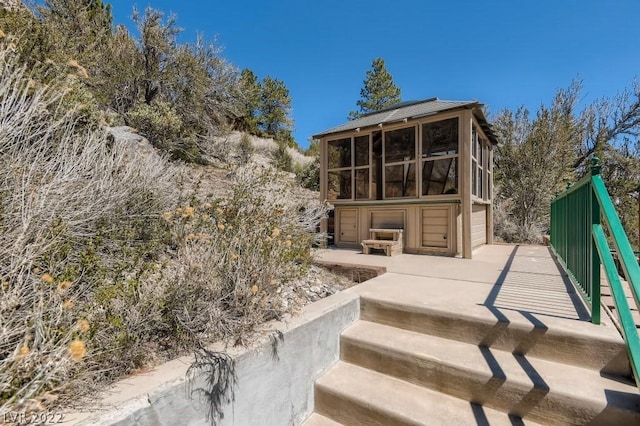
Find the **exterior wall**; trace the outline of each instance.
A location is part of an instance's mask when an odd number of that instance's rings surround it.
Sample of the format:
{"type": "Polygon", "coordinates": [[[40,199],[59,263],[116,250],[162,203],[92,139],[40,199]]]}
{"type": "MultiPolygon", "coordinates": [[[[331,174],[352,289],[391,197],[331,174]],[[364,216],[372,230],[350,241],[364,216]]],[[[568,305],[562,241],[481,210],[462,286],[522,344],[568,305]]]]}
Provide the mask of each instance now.
{"type": "MultiPolygon", "coordinates": [[[[301,425],[314,410],[313,386],[315,381],[338,361],[340,333],[359,319],[360,301],[357,293],[344,291],[307,306],[299,314],[284,323],[272,323],[259,344],[249,349],[240,347],[228,348],[221,344],[208,348],[214,351],[228,352],[234,359],[236,380],[230,400],[221,407],[224,417],[214,424],[222,426],[284,425],[301,425]],[[267,333],[278,329],[282,334],[267,333]]],[[[187,370],[194,357],[188,356],[164,364],[150,372],[130,377],[118,382],[101,397],[97,398],[100,409],[65,413],[63,425],[156,425],[160,426],[187,425],[213,425],[207,416],[211,408],[209,399],[195,390],[200,389],[210,391],[209,376],[203,372],[190,385],[185,379],[187,370]]]]}
{"type": "Polygon", "coordinates": [[[487,205],[474,204],[472,210],[472,247],[475,248],[479,246],[487,243],[487,205]]]}
{"type": "Polygon", "coordinates": [[[438,202],[436,203],[388,204],[340,205],[335,207],[336,218],[347,218],[337,220],[335,244],[340,248],[360,248],[360,241],[370,238],[369,228],[380,228],[403,229],[404,253],[455,255],[459,250],[457,242],[460,231],[457,219],[459,215],[460,207],[459,203],[450,203],[438,202]],[[352,227],[356,230],[358,236],[355,243],[346,227],[352,227]],[[354,210],[357,223],[352,226],[351,219],[354,215],[354,210]]]}
{"type": "MultiPolygon", "coordinates": [[[[416,196],[400,198],[385,198],[383,190],[382,199],[376,199],[373,175],[372,136],[369,143],[370,156],[369,167],[370,199],[348,199],[328,200],[335,206],[336,214],[335,243],[337,247],[359,248],[361,240],[369,238],[369,229],[374,227],[403,228],[405,253],[438,253],[472,258],[472,249],[482,244],[491,244],[493,240],[492,213],[492,145],[485,144],[489,152],[482,162],[487,173],[483,178],[483,199],[473,194],[472,185],[474,173],[473,162],[480,163],[472,158],[474,142],[472,128],[476,127],[476,134],[484,140],[488,141],[472,109],[463,109],[445,112],[400,123],[387,124],[369,128],[343,132],[322,137],[320,141],[321,158],[320,167],[321,199],[326,201],[328,193],[328,140],[359,137],[381,132],[384,146],[384,132],[411,127],[415,127],[416,149],[416,196]],[[422,195],[422,171],[424,156],[422,142],[423,124],[449,119],[458,118],[458,194],[422,195]],[[484,233],[480,230],[484,225],[484,233]]],[[[352,174],[351,195],[355,198],[356,175],[352,174]]],[[[352,142],[352,171],[360,167],[355,164],[354,142],[352,142]]],[[[385,176],[383,171],[381,181],[385,183],[385,176]]]]}

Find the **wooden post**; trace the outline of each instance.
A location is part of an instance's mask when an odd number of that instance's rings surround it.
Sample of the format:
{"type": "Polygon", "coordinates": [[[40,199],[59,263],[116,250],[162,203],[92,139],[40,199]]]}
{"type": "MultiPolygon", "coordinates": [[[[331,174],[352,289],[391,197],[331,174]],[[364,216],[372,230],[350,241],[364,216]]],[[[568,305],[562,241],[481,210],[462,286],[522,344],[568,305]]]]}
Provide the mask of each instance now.
{"type": "Polygon", "coordinates": [[[465,109],[462,115],[462,130],[461,139],[462,139],[460,160],[461,176],[460,188],[461,198],[462,220],[462,256],[467,259],[472,259],[472,235],[471,231],[472,223],[472,196],[471,185],[472,181],[471,174],[471,139],[472,111],[469,109],[465,109]]]}
{"type": "Polygon", "coordinates": [[[487,163],[486,167],[490,169],[491,173],[487,175],[491,181],[487,183],[487,188],[491,188],[491,192],[488,194],[489,202],[491,202],[487,205],[486,220],[486,224],[487,240],[486,244],[491,246],[494,242],[493,213],[493,205],[494,201],[493,192],[494,185],[493,184],[493,145],[489,143],[490,148],[488,152],[488,156],[487,163]]]}

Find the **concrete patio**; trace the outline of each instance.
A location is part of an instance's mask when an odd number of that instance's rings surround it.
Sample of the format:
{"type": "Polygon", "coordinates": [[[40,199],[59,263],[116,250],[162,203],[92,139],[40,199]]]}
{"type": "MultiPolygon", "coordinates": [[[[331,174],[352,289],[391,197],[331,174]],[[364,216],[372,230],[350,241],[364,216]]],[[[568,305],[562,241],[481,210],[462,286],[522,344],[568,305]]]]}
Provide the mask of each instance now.
{"type": "MultiPolygon", "coordinates": [[[[361,251],[344,249],[327,249],[317,251],[317,258],[322,261],[386,267],[388,273],[376,279],[376,287],[388,284],[397,290],[399,285],[424,287],[429,294],[424,303],[449,309],[456,306],[465,311],[472,306],[482,306],[500,309],[505,315],[513,316],[506,311],[521,311],[561,318],[589,321],[590,316],[581,299],[564,273],[553,257],[548,247],[532,245],[488,245],[475,250],[472,260],[448,257],[403,254],[399,256],[389,257],[379,254],[363,255],[361,251]]],[[[416,293],[408,290],[406,296],[416,300],[416,293]]],[[[609,321],[605,314],[603,322],[609,321]]],[[[397,292],[400,298],[404,292],[397,292]]],[[[366,285],[360,291],[366,291],[366,285]]]]}

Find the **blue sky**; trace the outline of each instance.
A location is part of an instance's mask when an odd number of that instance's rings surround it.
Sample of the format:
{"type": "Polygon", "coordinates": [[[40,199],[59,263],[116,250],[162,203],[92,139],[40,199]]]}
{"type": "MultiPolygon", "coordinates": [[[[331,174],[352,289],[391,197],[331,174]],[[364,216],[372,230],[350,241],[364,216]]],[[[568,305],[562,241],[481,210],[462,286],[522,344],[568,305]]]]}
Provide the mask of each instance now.
{"type": "Polygon", "coordinates": [[[348,112],[356,108],[365,75],[375,57],[382,57],[402,93],[403,101],[435,97],[450,100],[480,100],[494,113],[524,105],[534,110],[542,103],[549,103],[558,87],[567,87],[573,78],[580,78],[584,81],[583,102],[587,103],[598,97],[611,96],[629,86],[640,73],[640,32],[638,28],[640,1],[553,0],[445,1],[412,0],[384,1],[287,0],[271,1],[244,0],[228,1],[182,1],[156,0],[142,1],[113,0],[114,21],[129,25],[133,5],[143,10],[146,6],[177,15],[178,24],[184,31],[180,41],[192,41],[198,32],[224,46],[223,55],[239,69],[250,68],[260,78],[269,75],[284,81],[291,93],[296,141],[304,147],[309,136],[345,122],[348,112]]]}

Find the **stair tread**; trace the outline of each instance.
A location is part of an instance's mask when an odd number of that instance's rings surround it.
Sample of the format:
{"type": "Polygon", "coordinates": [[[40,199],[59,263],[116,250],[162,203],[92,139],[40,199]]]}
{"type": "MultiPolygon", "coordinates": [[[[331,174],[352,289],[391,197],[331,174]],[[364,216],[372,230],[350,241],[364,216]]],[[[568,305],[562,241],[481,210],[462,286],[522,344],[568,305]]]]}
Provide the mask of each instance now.
{"type": "MultiPolygon", "coordinates": [[[[371,321],[417,332],[435,335],[480,346],[485,346],[517,353],[524,353],[568,364],[573,364],[612,374],[631,375],[624,342],[613,325],[595,325],[584,321],[551,317],[529,312],[509,310],[481,304],[470,304],[463,307],[453,304],[446,309],[446,304],[452,301],[458,292],[453,289],[446,295],[437,295],[436,300],[422,293],[412,294],[417,290],[412,286],[405,285],[401,288],[394,288],[392,293],[389,289],[376,286],[361,290],[361,320],[371,321]],[[576,358],[575,354],[583,354],[582,358],[576,358]]],[[[471,290],[457,289],[462,292],[471,290]]]]}
{"type": "Polygon", "coordinates": [[[506,379],[518,381],[534,386],[543,385],[532,371],[527,372],[519,361],[523,358],[547,381],[549,385],[572,392],[576,386],[580,386],[582,395],[597,398],[601,396],[596,391],[603,388],[638,394],[637,389],[634,385],[603,377],[598,372],[584,368],[531,357],[526,357],[491,348],[481,348],[471,344],[407,330],[367,321],[360,320],[342,333],[343,338],[362,342],[420,358],[430,358],[444,364],[458,366],[468,371],[493,376],[504,372],[506,379]],[[490,366],[487,357],[493,358],[499,365],[490,366]],[[587,392],[596,392],[595,394],[584,394],[587,392]]]}
{"type": "Polygon", "coordinates": [[[316,413],[312,413],[312,414],[303,424],[303,426],[343,426],[342,424],[335,421],[320,414],[316,413]]]}
{"type": "MultiPolygon", "coordinates": [[[[470,424],[513,425],[520,421],[502,412],[474,404],[361,367],[340,361],[316,382],[316,394],[325,392],[339,397],[341,401],[348,401],[356,406],[375,411],[375,416],[367,421],[368,425],[406,424],[417,425],[470,424]]],[[[319,403],[315,410],[326,416],[333,418],[340,416],[337,420],[347,424],[365,424],[357,416],[357,409],[350,410],[332,405],[326,408],[319,403]]],[[[525,424],[536,425],[528,420],[525,424]]]]}
{"type": "MultiPolygon", "coordinates": [[[[542,311],[529,310],[535,315],[524,315],[518,310],[486,305],[487,285],[469,286],[468,282],[452,280],[439,280],[434,278],[425,286],[424,277],[402,276],[402,282],[398,283],[398,275],[388,274],[387,281],[379,278],[358,289],[363,303],[371,302],[393,306],[399,309],[416,312],[434,313],[440,315],[458,317],[491,324],[501,321],[508,321],[510,326],[526,328],[542,328],[560,333],[568,333],[586,336],[590,339],[597,339],[612,343],[625,344],[614,326],[605,316],[601,325],[595,325],[587,321],[565,318],[542,311]],[[443,286],[450,290],[445,292],[439,291],[443,286]],[[389,285],[389,280],[395,280],[393,285],[389,285]]],[[[538,294],[546,291],[543,287],[534,289],[526,287],[518,290],[532,292],[538,294]]]]}
{"type": "MultiPolygon", "coordinates": [[[[395,369],[400,377],[418,383],[422,380],[429,381],[436,390],[445,390],[451,384],[441,378],[456,374],[463,381],[471,381],[477,384],[491,384],[495,392],[504,392],[517,402],[520,397],[531,391],[537,392],[537,398],[544,399],[550,393],[557,399],[570,400],[579,406],[588,406],[597,412],[612,404],[625,410],[640,410],[640,396],[636,387],[632,384],[603,377],[597,371],[517,354],[491,348],[482,348],[475,345],[376,323],[360,320],[342,333],[343,347],[347,344],[372,350],[378,356],[383,356],[385,373],[395,369]],[[389,362],[389,359],[408,361],[404,364],[411,366],[410,372],[398,362],[389,362]],[[412,377],[401,377],[408,374],[412,377]],[[508,390],[519,391],[513,393],[508,390]]],[[[347,355],[345,361],[358,363],[347,355]]],[[[356,358],[361,355],[351,355],[356,358]]]]}

